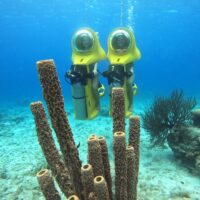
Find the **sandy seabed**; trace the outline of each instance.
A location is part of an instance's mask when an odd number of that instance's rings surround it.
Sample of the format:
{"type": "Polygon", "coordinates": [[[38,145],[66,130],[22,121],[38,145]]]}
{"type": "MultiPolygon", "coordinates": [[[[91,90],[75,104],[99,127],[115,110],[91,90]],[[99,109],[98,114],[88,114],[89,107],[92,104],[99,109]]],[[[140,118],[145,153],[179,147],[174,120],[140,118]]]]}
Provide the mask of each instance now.
{"type": "MultiPolygon", "coordinates": [[[[0,106],[0,200],[43,200],[44,198],[40,190],[35,174],[40,170],[47,167],[45,159],[38,143],[33,117],[30,111],[28,104],[14,104],[12,105],[0,106]]],[[[138,200],[190,200],[200,200],[200,179],[197,175],[193,174],[178,161],[174,158],[173,153],[170,148],[151,148],[148,134],[141,128],[140,159],[140,167],[138,189],[138,200]]],[[[92,120],[88,121],[73,120],[73,110],[71,106],[67,106],[66,111],[67,109],[68,116],[74,136],[76,144],[80,143],[79,152],[83,164],[87,162],[87,139],[90,134],[95,134],[103,136],[106,138],[108,146],[112,173],[114,173],[114,168],[112,146],[112,120],[108,115],[108,107],[106,104],[102,104],[100,116],[92,120]]],[[[145,105],[141,101],[135,104],[135,114],[140,114],[143,110],[145,105]]],[[[128,119],[126,122],[126,128],[128,128],[128,119]]]]}

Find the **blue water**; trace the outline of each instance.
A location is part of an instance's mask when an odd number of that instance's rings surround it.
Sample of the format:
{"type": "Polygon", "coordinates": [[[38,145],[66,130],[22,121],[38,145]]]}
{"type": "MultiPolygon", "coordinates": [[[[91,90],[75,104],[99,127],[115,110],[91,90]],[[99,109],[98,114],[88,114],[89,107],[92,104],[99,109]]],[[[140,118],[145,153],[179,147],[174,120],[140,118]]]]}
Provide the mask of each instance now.
{"type": "MultiPolygon", "coordinates": [[[[150,1],[146,0],[117,0],[107,1],[87,0],[83,1],[79,0],[69,1],[59,0],[61,1],[53,0],[45,1],[39,0],[35,1],[29,0],[0,0],[0,7],[0,92],[0,97],[1,101],[17,101],[21,99],[35,100],[41,98],[41,90],[39,84],[36,68],[36,61],[51,58],[55,60],[63,89],[66,98],[69,93],[69,87],[64,81],[64,74],[71,64],[71,48],[70,44],[72,35],[78,28],[88,26],[99,32],[100,42],[107,52],[107,38],[109,34],[115,27],[122,26],[129,26],[133,28],[136,38],[138,46],[142,53],[142,59],[135,64],[136,81],[140,89],[140,94],[165,94],[176,88],[182,89],[188,94],[198,96],[200,87],[200,57],[199,59],[200,51],[200,4],[199,0],[194,0],[190,1],[184,0],[154,0],[150,1]]],[[[100,71],[106,69],[108,65],[108,61],[104,61],[99,64],[100,71]]],[[[103,83],[107,82],[101,78],[103,83]]]]}
{"type": "MultiPolygon", "coordinates": [[[[107,53],[107,39],[110,32],[115,28],[121,26],[131,27],[134,31],[137,44],[142,54],[142,58],[135,63],[135,81],[139,88],[139,93],[136,98],[136,105],[133,112],[140,115],[145,105],[155,95],[168,95],[173,89],[182,89],[188,95],[197,97],[200,106],[200,0],[111,0],[47,0],[0,0],[0,136],[0,199],[4,200],[11,199],[27,199],[40,200],[44,199],[38,185],[35,174],[41,169],[47,166],[39,144],[32,115],[29,108],[29,103],[38,100],[42,100],[42,93],[36,67],[36,61],[46,59],[55,59],[64,97],[67,102],[66,106],[69,120],[76,144],[82,142],[79,150],[81,159],[86,163],[87,157],[87,146],[86,139],[92,133],[106,137],[110,154],[112,150],[112,120],[108,115],[108,95],[102,99],[101,110],[101,115],[91,121],[84,121],[74,120],[70,86],[64,81],[64,75],[71,65],[71,39],[74,32],[81,27],[90,27],[99,33],[100,42],[107,53]]],[[[138,192],[140,200],[168,199],[190,193],[191,199],[199,200],[200,192],[199,177],[191,174],[175,158],[170,148],[162,149],[150,149],[148,134],[141,128],[141,145],[140,170],[138,192]]],[[[98,66],[100,71],[106,70],[109,64],[107,60],[100,62],[98,66]]],[[[107,86],[107,80],[100,76],[101,82],[107,86]]],[[[111,164],[114,165],[113,157],[111,156],[111,164]]]]}

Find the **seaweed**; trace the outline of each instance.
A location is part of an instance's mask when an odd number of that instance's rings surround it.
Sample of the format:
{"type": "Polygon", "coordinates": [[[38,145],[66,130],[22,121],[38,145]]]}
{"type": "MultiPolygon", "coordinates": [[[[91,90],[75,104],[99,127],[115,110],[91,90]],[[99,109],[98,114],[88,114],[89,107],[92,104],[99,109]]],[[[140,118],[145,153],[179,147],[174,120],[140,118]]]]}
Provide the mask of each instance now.
{"type": "Polygon", "coordinates": [[[192,119],[192,115],[191,111],[196,105],[196,98],[192,97],[186,99],[182,90],[174,90],[168,98],[166,97],[155,97],[154,101],[150,107],[146,109],[142,115],[143,124],[143,128],[150,134],[150,139],[153,147],[154,146],[163,146],[169,134],[173,127],[183,125],[187,125],[191,124],[192,119]]]}

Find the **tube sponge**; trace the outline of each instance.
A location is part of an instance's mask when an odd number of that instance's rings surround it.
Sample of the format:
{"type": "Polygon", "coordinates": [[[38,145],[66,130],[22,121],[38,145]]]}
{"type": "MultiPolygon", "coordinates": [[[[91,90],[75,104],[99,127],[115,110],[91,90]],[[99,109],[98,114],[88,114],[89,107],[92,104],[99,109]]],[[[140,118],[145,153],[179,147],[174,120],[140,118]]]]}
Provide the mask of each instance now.
{"type": "Polygon", "coordinates": [[[65,164],[61,158],[57,149],[56,149],[46,117],[42,103],[38,102],[31,104],[31,109],[34,116],[39,141],[45,156],[53,175],[58,183],[62,191],[68,199],[73,200],[102,200],[108,200],[112,199],[119,200],[125,200],[136,199],[137,191],[137,184],[139,161],[139,147],[140,125],[140,117],[130,117],[129,142],[135,148],[136,157],[134,157],[133,151],[133,147],[126,148],[125,131],[125,111],[124,92],[123,88],[114,88],[112,93],[113,97],[113,129],[114,141],[113,146],[115,157],[115,198],[112,198],[112,182],[110,174],[110,169],[107,145],[104,137],[97,138],[95,135],[91,135],[88,140],[88,164],[81,168],[81,164],[78,153],[78,150],[75,144],[72,133],[64,108],[64,102],[55,66],[52,60],[48,60],[38,62],[38,71],[40,76],[40,80],[43,88],[43,94],[46,101],[52,124],[57,136],[58,141],[64,158],[65,164]],[[85,196],[83,192],[83,184],[84,186],[85,196]]]}
{"type": "Polygon", "coordinates": [[[127,198],[127,178],[126,159],[126,148],[125,137],[125,133],[123,132],[116,132],[114,135],[114,145],[115,163],[115,192],[116,200],[126,200],[127,198]]]}
{"type": "Polygon", "coordinates": [[[94,176],[92,168],[93,167],[89,164],[85,164],[87,165],[83,165],[81,169],[82,181],[84,189],[84,195],[86,200],[88,200],[89,196],[90,193],[93,192],[94,192],[94,186],[93,179],[94,181],[94,176]]]}
{"type": "Polygon", "coordinates": [[[117,87],[112,89],[112,108],[113,126],[113,134],[118,131],[126,132],[125,131],[125,108],[124,93],[124,89],[119,87],[117,87]]]}
{"type": "Polygon", "coordinates": [[[101,147],[97,138],[96,137],[96,136],[91,135],[88,139],[88,163],[92,165],[93,169],[94,177],[97,176],[104,176],[104,169],[102,157],[101,151],[101,147]]]}
{"type": "Polygon", "coordinates": [[[127,168],[127,200],[137,200],[137,185],[136,180],[137,176],[135,172],[136,172],[135,169],[135,159],[134,148],[132,146],[128,146],[126,149],[127,168]]]}
{"type": "MultiPolygon", "coordinates": [[[[139,159],[140,153],[139,149],[140,145],[140,117],[138,116],[131,116],[129,119],[129,145],[132,146],[133,146],[135,155],[135,163],[136,161],[135,166],[136,174],[138,177],[139,169],[139,159]]],[[[138,178],[137,176],[136,181],[138,178]]]]}
{"type": "Polygon", "coordinates": [[[94,183],[95,193],[96,193],[99,200],[109,200],[109,195],[107,185],[105,180],[103,176],[97,176],[96,178],[95,176],[94,183]]]}
{"type": "Polygon", "coordinates": [[[70,174],[67,168],[64,164],[64,163],[60,157],[58,150],[57,150],[52,137],[51,130],[48,124],[48,123],[43,106],[41,102],[36,102],[31,104],[31,110],[34,116],[36,127],[39,142],[46,159],[48,164],[62,191],[65,195],[67,198],[71,195],[75,194],[74,186],[71,179],[70,174]]]}
{"type": "Polygon", "coordinates": [[[111,200],[113,199],[112,196],[112,180],[110,170],[110,165],[109,161],[108,150],[105,138],[103,137],[98,137],[98,140],[101,147],[101,151],[103,162],[104,167],[105,179],[108,187],[109,195],[109,196],[111,200]]]}
{"type": "Polygon", "coordinates": [[[73,195],[69,197],[68,200],[81,200],[75,195],[73,195]]]}
{"type": "Polygon", "coordinates": [[[49,114],[51,119],[52,125],[56,133],[64,159],[66,166],[68,166],[74,182],[75,188],[77,195],[81,197],[82,186],[81,179],[81,160],[80,162],[78,151],[75,144],[72,133],[64,107],[64,100],[62,94],[59,80],[57,74],[55,66],[53,60],[44,60],[37,62],[37,67],[41,84],[43,89],[43,95],[46,102],[49,114]]]}
{"type": "Polygon", "coordinates": [[[50,173],[47,169],[42,169],[44,170],[39,171],[36,176],[37,176],[38,181],[40,185],[40,187],[46,200],[59,200],[61,199],[57,190],[55,187],[52,177],[50,173]]]}

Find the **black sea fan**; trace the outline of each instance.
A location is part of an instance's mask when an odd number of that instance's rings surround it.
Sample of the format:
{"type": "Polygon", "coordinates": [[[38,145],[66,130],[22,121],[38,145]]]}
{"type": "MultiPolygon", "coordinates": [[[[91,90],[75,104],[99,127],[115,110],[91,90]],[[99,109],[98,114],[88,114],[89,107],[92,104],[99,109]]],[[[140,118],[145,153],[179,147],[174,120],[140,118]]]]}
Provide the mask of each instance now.
{"type": "Polygon", "coordinates": [[[196,103],[196,102],[195,98],[189,98],[185,99],[184,96],[183,91],[179,90],[174,90],[171,94],[169,98],[161,97],[156,97],[152,105],[144,111],[144,113],[142,116],[143,123],[143,127],[150,135],[153,146],[158,145],[162,146],[165,143],[166,139],[170,133],[170,131],[174,126],[181,125],[186,125],[190,124],[191,120],[191,110],[195,107],[196,103]]]}

